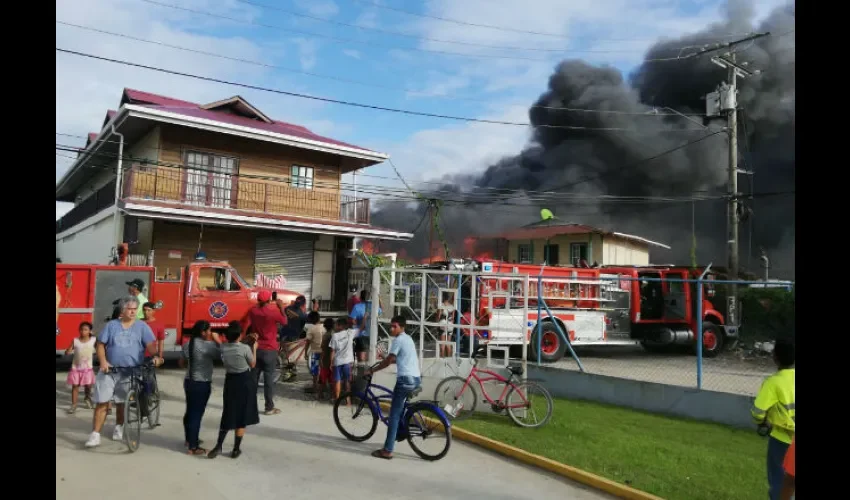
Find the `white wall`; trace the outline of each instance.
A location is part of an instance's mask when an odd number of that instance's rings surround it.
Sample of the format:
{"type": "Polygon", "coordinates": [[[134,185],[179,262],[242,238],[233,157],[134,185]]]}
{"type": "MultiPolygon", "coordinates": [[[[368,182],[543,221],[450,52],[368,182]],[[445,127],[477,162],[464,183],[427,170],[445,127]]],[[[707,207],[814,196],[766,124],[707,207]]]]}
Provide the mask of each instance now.
{"type": "Polygon", "coordinates": [[[323,300],[331,300],[333,289],[332,285],[334,256],[334,237],[329,235],[319,235],[314,246],[312,297],[315,298],[321,296],[323,300]]]}
{"type": "MultiPolygon", "coordinates": [[[[115,232],[114,219],[115,209],[106,209],[89,219],[65,232],[56,235],[57,257],[61,259],[63,263],[86,264],[108,264],[114,244],[115,232]]],[[[123,218],[119,218],[119,226],[123,231],[123,218]]]]}
{"type": "Polygon", "coordinates": [[[649,265],[649,252],[648,245],[643,244],[609,236],[604,237],[604,265],[635,265],[642,266],[649,265]]]}

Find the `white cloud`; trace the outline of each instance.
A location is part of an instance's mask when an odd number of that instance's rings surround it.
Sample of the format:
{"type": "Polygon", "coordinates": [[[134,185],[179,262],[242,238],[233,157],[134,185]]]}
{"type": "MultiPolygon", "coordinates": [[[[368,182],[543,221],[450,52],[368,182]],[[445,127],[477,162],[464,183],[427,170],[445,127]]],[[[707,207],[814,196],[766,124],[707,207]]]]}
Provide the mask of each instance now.
{"type": "Polygon", "coordinates": [[[354,24],[365,27],[370,28],[374,28],[378,26],[378,14],[376,10],[372,9],[373,10],[367,10],[361,13],[357,18],[354,24]]]}
{"type": "Polygon", "coordinates": [[[361,59],[361,54],[359,51],[351,49],[345,49],[341,52],[347,56],[356,59],[361,59]]]}
{"type": "Polygon", "coordinates": [[[306,11],[313,16],[326,18],[334,16],[339,13],[339,6],[332,0],[295,0],[295,5],[306,11]]]}
{"type": "Polygon", "coordinates": [[[315,67],[317,60],[317,55],[319,44],[315,39],[299,38],[292,40],[298,48],[300,65],[305,70],[309,70],[315,67]]]}
{"type": "MultiPolygon", "coordinates": [[[[403,176],[427,180],[437,179],[447,174],[471,174],[480,172],[494,162],[506,155],[516,154],[528,140],[528,129],[523,127],[498,125],[482,123],[450,124],[439,128],[423,130],[415,133],[402,144],[386,147],[403,176]]],[[[528,119],[526,106],[509,106],[487,114],[483,118],[502,121],[524,122],[528,119]]]]}

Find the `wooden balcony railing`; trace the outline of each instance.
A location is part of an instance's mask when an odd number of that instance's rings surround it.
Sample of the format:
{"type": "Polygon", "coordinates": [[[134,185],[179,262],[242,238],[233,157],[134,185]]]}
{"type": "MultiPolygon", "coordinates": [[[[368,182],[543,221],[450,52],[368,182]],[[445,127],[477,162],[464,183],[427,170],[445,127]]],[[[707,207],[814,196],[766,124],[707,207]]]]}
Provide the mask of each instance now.
{"type": "Polygon", "coordinates": [[[115,182],[114,179],[86,198],[68,212],[56,222],[56,235],[69,229],[92,216],[115,204],[115,182]]]}
{"type": "Polygon", "coordinates": [[[123,197],[128,198],[177,202],[194,207],[245,210],[262,214],[291,215],[354,223],[369,224],[369,199],[358,199],[318,187],[311,189],[293,188],[287,178],[273,179],[244,178],[237,175],[220,174],[174,167],[134,165],[124,172],[123,197]]]}

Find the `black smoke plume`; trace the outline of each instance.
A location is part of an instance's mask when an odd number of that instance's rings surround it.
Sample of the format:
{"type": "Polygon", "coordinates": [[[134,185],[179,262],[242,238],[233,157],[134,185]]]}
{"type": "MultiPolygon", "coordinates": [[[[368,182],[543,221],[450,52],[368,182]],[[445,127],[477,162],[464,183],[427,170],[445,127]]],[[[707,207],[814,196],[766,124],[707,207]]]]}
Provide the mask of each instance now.
{"type": "MultiPolygon", "coordinates": [[[[713,64],[708,56],[670,62],[650,61],[693,52],[719,40],[731,41],[729,34],[769,31],[772,36],[735,46],[737,61],[748,61],[748,68],[762,70],[759,75],[739,81],[739,166],[756,174],[739,176],[739,193],[757,196],[743,200],[749,217],[740,224],[740,268],[762,275],[759,257],[763,249],[771,260],[771,277],[794,278],[795,99],[795,15],[793,2],[772,12],[760,25],[754,25],[751,3],[732,0],[726,8],[726,20],[682,38],[660,40],[649,49],[642,64],[625,80],[618,70],[573,59],[560,62],[549,79],[547,90],[528,111],[534,135],[522,153],[497,161],[478,176],[451,176],[432,196],[452,200],[441,207],[439,221],[454,256],[463,256],[465,238],[536,222],[541,208],[550,208],[562,221],[580,223],[638,235],[668,244],[673,250],[651,250],[653,263],[690,264],[692,218],[696,230],[698,263],[727,264],[726,201],[719,199],[691,202],[622,204],[589,199],[587,195],[650,196],[719,196],[726,193],[728,156],[726,133],[719,133],[655,159],[648,159],[725,127],[725,119],[701,120],[708,129],[679,116],[648,116],[653,112],[705,113],[704,96],[728,78],[725,70],[713,64]],[[539,200],[541,190],[582,194],[582,199],[539,200]],[[483,194],[491,196],[500,189],[508,190],[501,201],[491,204],[476,203],[483,194]],[[635,114],[580,113],[561,108],[621,110],[635,114]],[[628,128],[638,131],[612,132],[551,127],[628,128]]],[[[402,250],[411,258],[427,257],[431,232],[428,219],[421,223],[426,207],[422,202],[401,210],[397,202],[378,208],[372,217],[373,224],[407,230],[419,227],[412,242],[399,245],[381,244],[381,250],[402,250]]],[[[435,242],[435,254],[443,248],[435,242]]]]}

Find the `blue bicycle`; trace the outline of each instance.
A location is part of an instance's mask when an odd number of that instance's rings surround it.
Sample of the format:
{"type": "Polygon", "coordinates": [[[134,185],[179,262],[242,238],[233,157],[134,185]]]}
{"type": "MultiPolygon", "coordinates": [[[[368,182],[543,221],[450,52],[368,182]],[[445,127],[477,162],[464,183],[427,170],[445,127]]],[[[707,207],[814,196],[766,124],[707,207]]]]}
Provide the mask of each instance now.
{"type": "MultiPolygon", "coordinates": [[[[409,401],[421,392],[421,386],[409,394],[404,409],[396,438],[399,442],[406,439],[415,453],[422,458],[429,461],[436,461],[447,455],[452,441],[450,422],[443,410],[431,401],[409,401]]],[[[336,426],[347,439],[358,442],[366,441],[373,436],[377,429],[379,420],[388,425],[388,415],[384,415],[381,402],[389,406],[392,398],[392,390],[373,383],[371,374],[361,377],[365,385],[350,392],[343,392],[335,402],[333,414],[336,426]]]]}

